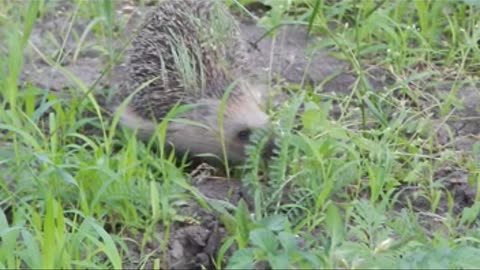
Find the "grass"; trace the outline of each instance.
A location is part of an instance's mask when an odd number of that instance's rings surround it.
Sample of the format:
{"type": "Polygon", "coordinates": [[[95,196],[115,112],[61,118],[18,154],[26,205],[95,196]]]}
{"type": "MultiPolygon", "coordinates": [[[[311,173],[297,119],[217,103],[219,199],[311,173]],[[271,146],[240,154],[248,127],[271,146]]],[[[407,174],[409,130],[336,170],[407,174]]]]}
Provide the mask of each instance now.
{"type": "MultiPolygon", "coordinates": [[[[196,199],[202,207],[215,209],[228,232],[214,260],[218,268],[249,268],[260,262],[267,262],[274,268],[474,268],[480,266],[479,192],[466,204],[456,199],[451,182],[460,179],[473,191],[478,188],[480,169],[478,134],[471,134],[477,141],[463,150],[456,148],[456,120],[472,125],[479,122],[478,114],[462,115],[466,110],[458,95],[468,87],[479,93],[478,77],[480,58],[480,7],[476,1],[354,1],[304,0],[282,1],[227,1],[232,9],[254,2],[275,5],[258,22],[274,38],[282,24],[301,24],[308,28],[311,36],[323,36],[308,49],[329,49],[333,55],[350,63],[352,72],[358,75],[352,92],[346,95],[325,93],[322,85],[286,85],[293,98],[271,112],[279,139],[277,157],[266,168],[260,161],[260,147],[254,144],[248,149],[250,157],[243,171],[235,171],[235,176],[252,189],[254,211],[252,216],[243,202],[230,211],[205,199],[192,185],[184,162],[178,162],[168,153],[151,150],[153,145],[140,142],[131,134],[123,134],[116,127],[116,122],[104,117],[92,91],[86,83],[72,75],[71,93],[82,93],[66,100],[35,85],[22,83],[20,75],[32,56],[41,54],[47,63],[64,73],[63,59],[80,59],[85,51],[92,50],[105,59],[105,68],[117,58],[114,40],[124,30],[128,15],[116,14],[120,1],[76,1],[60,15],[61,1],[4,1],[0,7],[0,179],[0,268],[118,268],[130,266],[165,267],[167,243],[175,223],[191,219],[178,209],[190,199],[196,199]],[[396,82],[383,88],[376,88],[370,83],[369,70],[372,66],[390,71],[396,82]],[[37,43],[32,38],[32,29],[46,24],[55,14],[69,18],[61,28],[48,28],[37,43]],[[224,260],[230,246],[240,247],[228,261],[224,260]],[[92,125],[100,128],[99,135],[87,133],[92,125]],[[330,116],[335,107],[339,108],[338,118],[330,116]],[[84,22],[82,30],[72,26],[77,22],[84,22]],[[445,133],[448,143],[438,137],[445,133]],[[449,170],[459,174],[441,174],[449,170]],[[132,244],[140,251],[133,253],[132,244]]],[[[156,140],[162,143],[167,122],[160,124],[156,140]]],[[[264,134],[256,134],[253,142],[264,143],[264,134]]]]}

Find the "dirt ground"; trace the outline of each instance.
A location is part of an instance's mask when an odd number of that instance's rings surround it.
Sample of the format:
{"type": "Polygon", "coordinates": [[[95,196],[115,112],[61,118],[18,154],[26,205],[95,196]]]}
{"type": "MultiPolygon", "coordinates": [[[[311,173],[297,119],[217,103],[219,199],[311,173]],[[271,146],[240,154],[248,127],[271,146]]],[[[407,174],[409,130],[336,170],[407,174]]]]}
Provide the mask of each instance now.
{"type": "MultiPolygon", "coordinates": [[[[291,26],[282,28],[275,40],[268,36],[250,48],[255,60],[252,64],[260,78],[278,83],[321,83],[335,74],[323,87],[323,92],[333,92],[340,96],[349,94],[356,78],[348,63],[330,56],[329,51],[321,50],[311,53],[307,48],[312,40],[307,40],[305,29],[291,26]]],[[[168,246],[169,267],[176,269],[198,268],[202,265],[213,268],[209,258],[215,256],[225,232],[215,215],[204,211],[193,202],[190,206],[180,211],[196,217],[199,224],[175,224],[168,246]]],[[[50,15],[36,25],[32,33],[31,42],[43,52],[49,54],[53,50],[45,38],[48,32],[53,33],[58,42],[65,42],[65,57],[61,62],[66,69],[76,76],[88,87],[94,84],[104,69],[106,61],[91,49],[82,50],[76,59],[72,59],[78,43],[71,37],[64,41],[63,37],[68,25],[66,15],[71,7],[65,5],[65,11],[50,15]]],[[[459,93],[458,98],[464,102],[464,110],[455,112],[448,125],[454,133],[454,143],[445,129],[441,128],[438,133],[439,141],[445,144],[451,144],[454,150],[469,152],[480,137],[480,92],[477,87],[466,86],[459,93]]],[[[28,54],[24,73],[21,83],[29,82],[41,88],[59,92],[73,84],[67,77],[44,62],[35,52],[28,54]]],[[[455,213],[474,202],[476,188],[469,185],[467,179],[467,172],[454,167],[446,167],[435,174],[437,181],[442,181],[446,189],[453,191],[455,202],[455,213]]],[[[230,181],[208,178],[202,181],[195,181],[195,187],[207,197],[224,200],[231,194],[230,202],[235,204],[241,199],[251,201],[239,181],[230,181]]],[[[265,33],[265,30],[258,27],[252,22],[242,21],[242,31],[246,39],[252,43],[265,33]]],[[[374,67],[371,78],[373,86],[378,89],[395,82],[386,72],[378,71],[374,67]]],[[[131,261],[126,262],[126,267],[138,267],[140,253],[139,248],[130,243],[131,261]]],[[[77,21],[72,28],[81,34],[88,22],[77,21]]],[[[115,77],[111,78],[107,76],[98,88],[108,86],[110,81],[115,81],[115,77]]],[[[418,198],[414,203],[421,211],[427,204],[418,198]]],[[[451,82],[446,81],[444,86],[432,91],[445,92],[451,82]]],[[[139,19],[134,19],[125,34],[126,37],[139,19]]],[[[122,66],[115,68],[116,77],[122,75],[122,66]]],[[[90,33],[86,38],[86,44],[96,39],[90,33]]],[[[446,199],[439,208],[446,212],[446,199]]],[[[149,246],[150,251],[160,250],[158,246],[149,246]]],[[[159,224],[158,235],[162,235],[162,228],[159,224]]],[[[411,192],[404,192],[406,196],[413,196],[411,192]]]]}

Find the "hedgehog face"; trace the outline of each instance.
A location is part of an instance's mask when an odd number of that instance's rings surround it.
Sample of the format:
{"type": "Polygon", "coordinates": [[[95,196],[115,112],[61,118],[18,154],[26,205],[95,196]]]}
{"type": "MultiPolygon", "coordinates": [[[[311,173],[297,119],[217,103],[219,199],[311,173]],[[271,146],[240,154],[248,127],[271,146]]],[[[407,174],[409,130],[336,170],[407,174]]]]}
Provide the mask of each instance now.
{"type": "Polygon", "coordinates": [[[246,157],[245,154],[245,148],[250,142],[250,136],[256,129],[267,129],[270,122],[268,116],[252,98],[242,98],[244,99],[235,100],[230,103],[228,109],[225,114],[224,127],[224,136],[227,149],[227,156],[232,163],[238,163],[244,161],[246,157]]]}
{"type": "MultiPolygon", "coordinates": [[[[223,160],[223,151],[219,125],[219,117],[222,106],[221,101],[215,98],[206,98],[197,101],[198,108],[181,116],[181,118],[185,118],[201,125],[201,126],[184,123],[174,122],[169,122],[167,130],[167,143],[180,155],[187,153],[192,156],[205,155],[215,155],[218,159],[223,160]]],[[[236,95],[227,102],[224,107],[223,132],[224,143],[227,156],[230,163],[235,164],[241,164],[246,160],[245,146],[250,143],[250,135],[257,129],[263,129],[268,128],[270,122],[266,113],[260,108],[258,95],[254,97],[253,93],[242,93],[236,95]]],[[[128,105],[121,117],[122,124],[130,128],[138,130],[138,134],[141,139],[147,140],[151,138],[156,128],[156,123],[143,118],[136,114],[128,105]]]]}
{"type": "MultiPolygon", "coordinates": [[[[219,100],[213,99],[199,100],[200,108],[187,116],[186,117],[205,126],[206,128],[191,125],[172,123],[169,129],[169,140],[178,153],[182,154],[188,152],[193,156],[205,154],[211,154],[223,160],[223,151],[221,137],[221,130],[219,127],[219,117],[222,106],[219,100]]],[[[246,157],[245,150],[245,146],[250,143],[250,135],[257,129],[264,129],[269,127],[269,119],[266,113],[262,110],[254,97],[246,95],[242,95],[232,98],[225,106],[223,124],[223,135],[225,148],[228,160],[233,164],[239,164],[244,162],[246,157]]]]}

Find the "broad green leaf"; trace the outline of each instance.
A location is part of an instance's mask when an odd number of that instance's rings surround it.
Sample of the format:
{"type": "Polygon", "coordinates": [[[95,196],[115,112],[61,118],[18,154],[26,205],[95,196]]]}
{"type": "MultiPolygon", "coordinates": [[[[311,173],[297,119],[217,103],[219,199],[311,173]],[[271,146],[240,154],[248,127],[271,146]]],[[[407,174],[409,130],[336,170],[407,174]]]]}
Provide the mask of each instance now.
{"type": "Polygon", "coordinates": [[[245,248],[246,249],[237,250],[230,259],[226,269],[254,269],[255,261],[255,253],[253,249],[245,248]]]}
{"type": "Polygon", "coordinates": [[[250,241],[253,245],[258,247],[262,250],[268,253],[273,253],[277,250],[278,246],[279,245],[275,235],[272,231],[266,229],[260,228],[261,229],[256,229],[251,232],[250,235],[250,241]]]}
{"type": "Polygon", "coordinates": [[[274,216],[269,216],[264,218],[258,223],[265,227],[264,228],[268,229],[272,231],[281,231],[287,229],[289,225],[288,219],[284,216],[280,215],[272,215],[274,216]]]}

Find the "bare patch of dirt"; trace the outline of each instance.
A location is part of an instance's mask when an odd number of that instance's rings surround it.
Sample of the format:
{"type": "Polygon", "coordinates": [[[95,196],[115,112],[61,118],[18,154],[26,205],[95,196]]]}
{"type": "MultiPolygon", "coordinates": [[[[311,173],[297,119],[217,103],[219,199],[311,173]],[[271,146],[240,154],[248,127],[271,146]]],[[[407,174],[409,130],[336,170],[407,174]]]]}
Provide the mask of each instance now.
{"type": "MultiPolygon", "coordinates": [[[[447,123],[454,133],[454,137],[446,139],[446,143],[453,144],[456,150],[468,152],[472,151],[473,144],[480,141],[480,86],[476,85],[472,86],[466,86],[461,88],[456,96],[460,102],[460,108],[455,108],[450,118],[447,123]]],[[[445,96],[452,90],[449,84],[443,86],[438,90],[441,95],[445,96]]]]}
{"type": "MultiPolygon", "coordinates": [[[[23,72],[24,80],[32,83],[36,86],[42,89],[51,89],[49,90],[60,92],[71,87],[78,87],[73,80],[60,71],[55,69],[44,63],[41,63],[36,65],[32,64],[23,72]]],[[[74,76],[88,88],[97,80],[101,72],[103,63],[102,59],[98,58],[84,57],[86,58],[81,58],[73,64],[66,65],[62,67],[74,76]]]]}
{"type": "MultiPolygon", "coordinates": [[[[223,242],[227,234],[225,229],[218,218],[218,213],[206,210],[193,200],[189,200],[188,204],[178,209],[178,212],[184,216],[191,217],[192,221],[188,222],[177,222],[172,227],[166,248],[167,261],[165,267],[172,269],[215,269],[214,262],[216,259],[216,255],[223,242]]],[[[240,181],[217,178],[195,179],[193,186],[208,199],[227,201],[233,205],[237,205],[240,200],[244,200],[250,205],[253,203],[242,187],[240,181]]],[[[143,263],[147,269],[152,268],[154,259],[159,259],[163,260],[163,254],[161,249],[161,245],[149,243],[143,252],[154,254],[145,263],[137,260],[142,257],[139,245],[142,239],[137,239],[136,244],[133,242],[129,242],[130,261],[126,263],[125,268],[134,268],[143,263]]],[[[159,224],[155,233],[156,243],[161,242],[164,238],[164,230],[163,225],[159,224]]],[[[226,254],[228,258],[233,250],[232,248],[226,254]]]]}
{"type": "Polygon", "coordinates": [[[276,79],[281,79],[285,80],[289,83],[301,84],[312,83],[318,84],[331,75],[339,74],[324,86],[327,91],[333,91],[346,94],[356,78],[347,72],[349,67],[345,62],[329,56],[329,52],[324,50],[318,50],[309,53],[306,49],[310,41],[306,39],[306,32],[304,28],[293,26],[286,26],[280,29],[275,37],[265,37],[259,40],[260,37],[265,34],[266,30],[258,27],[254,23],[244,22],[242,25],[242,33],[252,46],[250,51],[254,60],[252,63],[255,72],[261,80],[276,79]]]}

